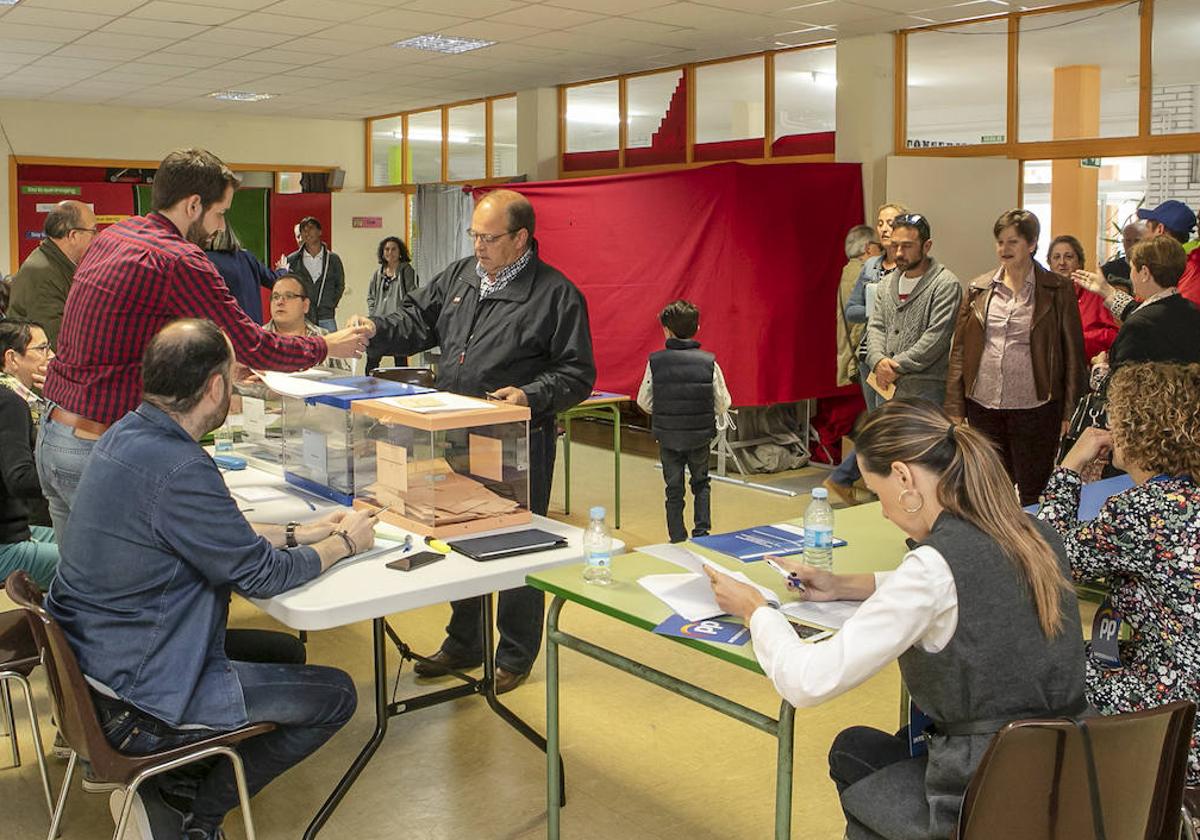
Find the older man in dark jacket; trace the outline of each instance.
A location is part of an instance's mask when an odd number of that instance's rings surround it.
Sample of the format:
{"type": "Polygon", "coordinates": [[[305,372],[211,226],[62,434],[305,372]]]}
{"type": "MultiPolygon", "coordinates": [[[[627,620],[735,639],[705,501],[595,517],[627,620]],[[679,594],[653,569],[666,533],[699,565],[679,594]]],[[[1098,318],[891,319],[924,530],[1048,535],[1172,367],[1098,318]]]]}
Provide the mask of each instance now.
{"type": "MultiPolygon", "coordinates": [[[[375,333],[367,352],[371,355],[409,355],[440,345],[441,359],[436,384],[439,389],[476,397],[487,396],[530,407],[532,416],[530,435],[530,504],[533,512],[544,515],[548,509],[555,456],[555,415],[589,396],[596,376],[586,302],[580,292],[561,272],[539,259],[534,233],[534,210],[527,199],[515,192],[500,189],[479,201],[471,218],[474,256],[454,262],[427,285],[405,298],[399,311],[383,317],[351,319],[351,325],[366,326],[375,333]]],[[[500,593],[497,618],[501,637],[496,653],[498,694],[515,688],[527,676],[540,648],[544,601],[541,591],[525,587],[500,593]]],[[[447,637],[439,652],[415,669],[424,677],[478,665],[483,656],[478,601],[455,601],[447,637]]]]}
{"type": "Polygon", "coordinates": [[[12,279],[12,293],[8,314],[42,324],[52,349],[56,347],[66,300],[77,266],[95,238],[97,227],[96,216],[89,205],[75,200],[66,200],[55,205],[47,215],[43,230],[44,236],[39,247],[32,252],[12,279]]]}

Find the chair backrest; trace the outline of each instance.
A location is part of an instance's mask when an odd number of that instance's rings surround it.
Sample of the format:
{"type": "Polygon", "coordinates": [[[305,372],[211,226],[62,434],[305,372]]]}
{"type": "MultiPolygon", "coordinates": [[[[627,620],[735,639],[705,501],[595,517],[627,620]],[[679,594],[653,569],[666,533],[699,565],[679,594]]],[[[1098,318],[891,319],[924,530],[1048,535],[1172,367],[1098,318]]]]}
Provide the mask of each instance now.
{"type": "Polygon", "coordinates": [[[82,758],[90,762],[99,778],[113,778],[122,775],[127,761],[109,745],[98,720],[89,687],[63,629],[44,607],[41,590],[24,571],[15,571],[6,579],[5,586],[11,599],[26,612],[34,638],[40,648],[56,713],[59,732],[70,747],[82,758]]]}
{"type": "MultiPolygon", "coordinates": [[[[1017,836],[1026,840],[1087,840],[1098,836],[1095,832],[1087,762],[1082,735],[1070,720],[1017,720],[1000,731],[990,744],[969,784],[963,800],[957,832],[958,840],[1017,836]]],[[[1178,837],[1187,759],[1196,708],[1191,702],[1177,702],[1143,712],[1088,718],[1086,724],[1092,743],[1106,840],[1174,840],[1178,837]]]]}

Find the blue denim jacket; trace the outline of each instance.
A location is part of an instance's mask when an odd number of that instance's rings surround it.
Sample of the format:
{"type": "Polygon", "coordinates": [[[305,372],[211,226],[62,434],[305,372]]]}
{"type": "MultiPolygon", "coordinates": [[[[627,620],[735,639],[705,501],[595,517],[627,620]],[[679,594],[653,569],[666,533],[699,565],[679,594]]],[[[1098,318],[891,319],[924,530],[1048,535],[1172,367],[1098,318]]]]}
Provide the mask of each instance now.
{"type": "Polygon", "coordinates": [[[81,479],[65,534],[60,535],[61,564],[46,601],[48,610],[63,626],[84,674],[115,692],[122,700],[173,726],[204,726],[225,731],[248,722],[240,684],[223,648],[231,591],[268,598],[311,580],[320,573],[320,559],[313,548],[279,550],[256,534],[239,510],[211,457],[170,416],[145,402],[113,425],[97,443],[81,479]]]}

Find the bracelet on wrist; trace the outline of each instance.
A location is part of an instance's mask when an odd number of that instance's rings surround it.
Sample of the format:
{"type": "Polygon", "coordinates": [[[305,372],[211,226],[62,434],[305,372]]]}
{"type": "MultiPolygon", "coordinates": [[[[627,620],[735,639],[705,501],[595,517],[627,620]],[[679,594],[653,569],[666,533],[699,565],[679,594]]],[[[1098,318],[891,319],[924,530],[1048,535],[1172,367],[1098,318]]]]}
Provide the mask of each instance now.
{"type": "Polygon", "coordinates": [[[354,542],[346,531],[342,529],[336,529],[331,532],[331,536],[335,535],[341,537],[347,548],[348,552],[347,557],[352,556],[358,553],[357,547],[354,542]]]}

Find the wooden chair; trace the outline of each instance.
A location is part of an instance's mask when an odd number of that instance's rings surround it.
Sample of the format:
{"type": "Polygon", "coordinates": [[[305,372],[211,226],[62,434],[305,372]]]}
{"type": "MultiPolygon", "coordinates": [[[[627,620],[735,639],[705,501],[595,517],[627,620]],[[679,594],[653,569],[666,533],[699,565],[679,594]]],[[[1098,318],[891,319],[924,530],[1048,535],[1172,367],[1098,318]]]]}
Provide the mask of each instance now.
{"type": "Polygon", "coordinates": [[[1004,837],[1043,840],[1096,838],[1104,840],[1177,840],[1183,827],[1181,820],[1189,745],[1196,709],[1191,702],[1175,702],[1152,710],[1073,721],[1062,719],[1014,721],[999,732],[990,744],[964,795],[956,836],[958,840],[1004,837]]]}
{"type": "Polygon", "coordinates": [[[80,757],[89,762],[94,776],[100,781],[119,783],[126,788],[124,805],[115,829],[114,840],[121,840],[129,820],[137,789],[149,778],[185,765],[217,756],[226,756],[233,765],[247,840],[256,839],[242,762],[234,747],[237,743],[273,730],[275,724],[263,723],[250,725],[231,732],[223,732],[181,747],[145,755],[128,755],[115,750],[105,738],[91,698],[90,690],[62,628],[43,607],[41,593],[37,586],[24,572],[18,571],[8,577],[6,587],[12,600],[28,614],[34,638],[41,651],[62,737],[72,750],[62,788],[53,814],[48,840],[54,840],[58,832],[75,767],[80,757]]]}

